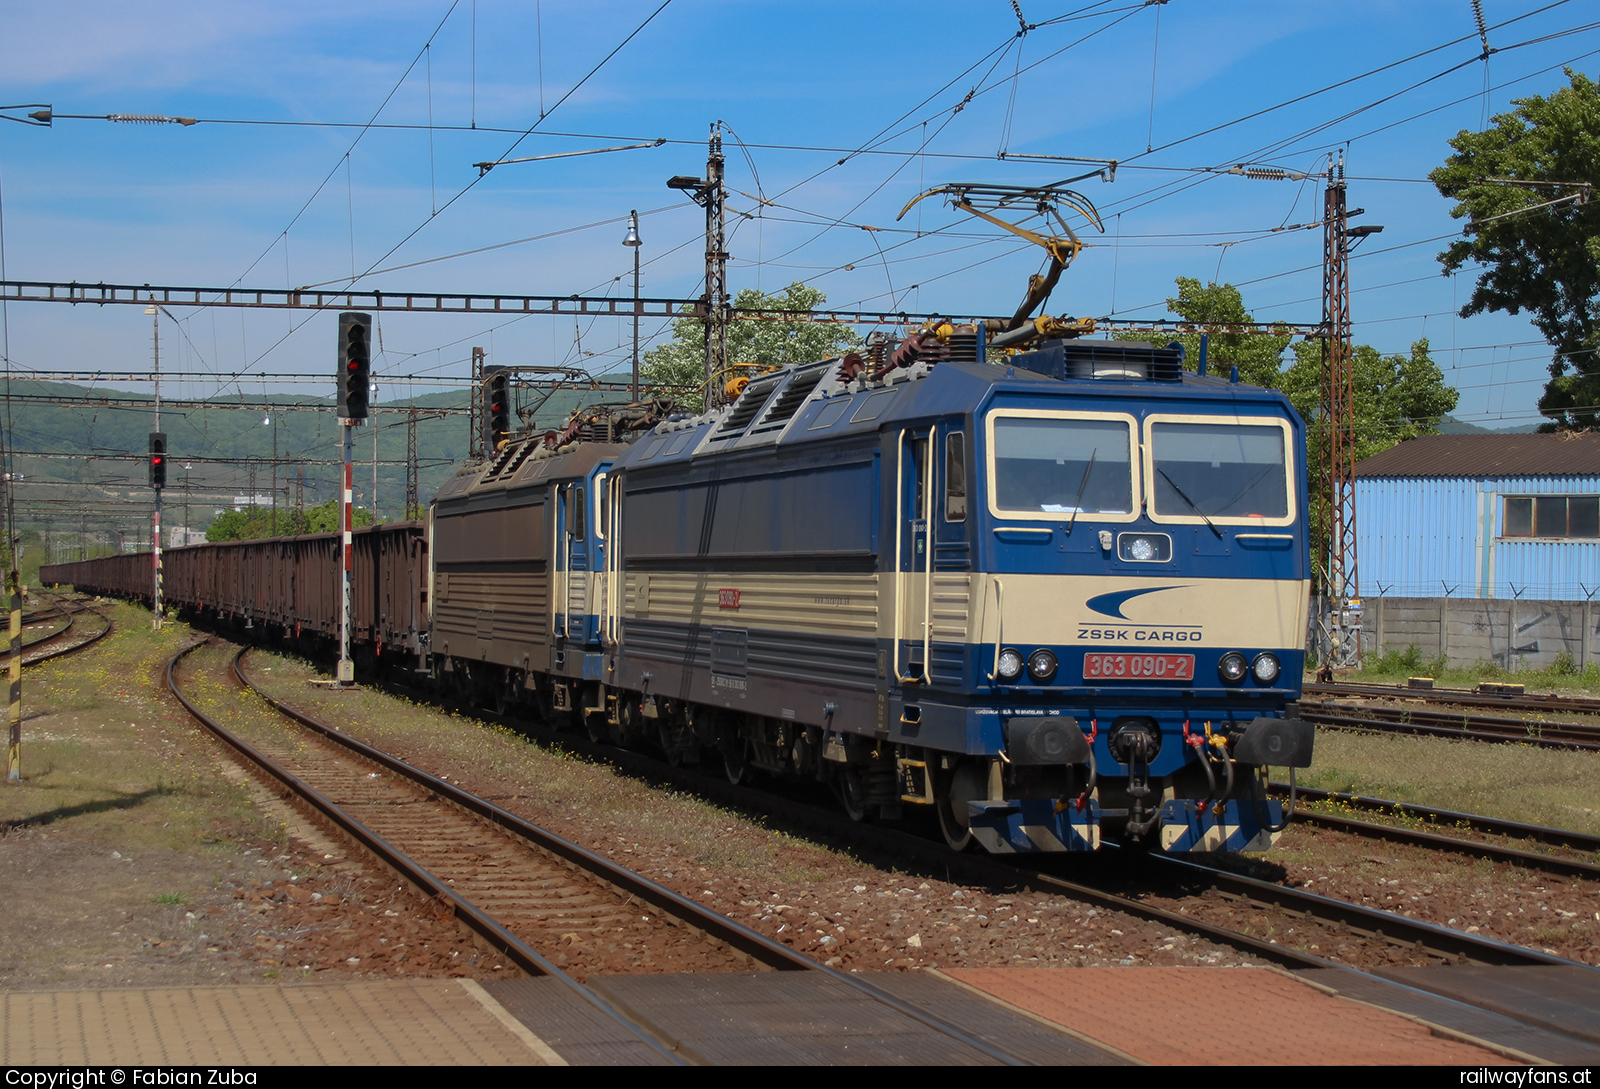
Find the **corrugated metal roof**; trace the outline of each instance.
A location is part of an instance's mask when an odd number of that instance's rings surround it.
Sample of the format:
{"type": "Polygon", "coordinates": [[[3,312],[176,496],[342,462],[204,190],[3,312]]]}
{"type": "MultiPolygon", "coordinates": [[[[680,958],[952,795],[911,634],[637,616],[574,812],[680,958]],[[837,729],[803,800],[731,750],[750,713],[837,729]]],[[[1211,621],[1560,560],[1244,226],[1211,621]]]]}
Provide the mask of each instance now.
{"type": "Polygon", "coordinates": [[[1600,476],[1600,434],[1568,433],[1497,435],[1430,435],[1407,440],[1354,466],[1356,478],[1471,478],[1525,476],[1600,476]]]}

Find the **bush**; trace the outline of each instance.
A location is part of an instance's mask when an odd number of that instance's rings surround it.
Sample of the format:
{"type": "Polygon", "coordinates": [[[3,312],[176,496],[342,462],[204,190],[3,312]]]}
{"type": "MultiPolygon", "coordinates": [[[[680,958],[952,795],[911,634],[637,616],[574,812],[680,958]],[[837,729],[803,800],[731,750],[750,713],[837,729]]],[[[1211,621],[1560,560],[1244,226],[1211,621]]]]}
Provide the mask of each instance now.
{"type": "Polygon", "coordinates": [[[1425,659],[1417,644],[1411,643],[1402,651],[1386,646],[1381,654],[1364,658],[1362,662],[1362,671],[1374,673],[1436,676],[1444,672],[1448,661],[1442,656],[1425,659]]]}
{"type": "Polygon", "coordinates": [[[1551,674],[1559,676],[1576,676],[1579,672],[1571,652],[1563,648],[1555,657],[1548,670],[1551,674]]]}

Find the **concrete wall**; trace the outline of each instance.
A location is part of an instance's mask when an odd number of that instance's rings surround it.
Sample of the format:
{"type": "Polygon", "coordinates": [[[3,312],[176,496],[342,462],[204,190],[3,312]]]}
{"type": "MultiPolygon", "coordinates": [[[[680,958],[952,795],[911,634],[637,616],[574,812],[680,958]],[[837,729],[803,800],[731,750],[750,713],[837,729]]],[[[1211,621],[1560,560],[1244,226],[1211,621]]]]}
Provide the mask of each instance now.
{"type": "Polygon", "coordinates": [[[1363,598],[1362,623],[1362,649],[1369,655],[1388,649],[1402,650],[1414,642],[1426,659],[1442,654],[1452,666],[1467,666],[1488,660],[1508,669],[1549,667],[1562,650],[1567,650],[1576,666],[1600,659],[1600,602],[1426,597],[1363,598]]]}

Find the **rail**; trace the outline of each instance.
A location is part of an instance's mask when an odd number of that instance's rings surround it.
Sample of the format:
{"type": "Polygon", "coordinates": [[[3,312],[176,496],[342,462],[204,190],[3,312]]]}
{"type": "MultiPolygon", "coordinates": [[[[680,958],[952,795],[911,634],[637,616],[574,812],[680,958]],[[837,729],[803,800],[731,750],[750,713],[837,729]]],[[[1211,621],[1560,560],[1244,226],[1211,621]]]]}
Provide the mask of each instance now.
{"type": "Polygon", "coordinates": [[[559,857],[654,906],[681,919],[774,969],[820,972],[896,1012],[957,1041],[1006,1066],[1031,1065],[975,1037],[916,1006],[903,1001],[849,973],[837,971],[564,838],[326,724],[263,691],[246,677],[239,664],[249,648],[241,648],[232,665],[240,683],[281,713],[323,737],[392,772],[406,778],[488,822],[559,857]]]}

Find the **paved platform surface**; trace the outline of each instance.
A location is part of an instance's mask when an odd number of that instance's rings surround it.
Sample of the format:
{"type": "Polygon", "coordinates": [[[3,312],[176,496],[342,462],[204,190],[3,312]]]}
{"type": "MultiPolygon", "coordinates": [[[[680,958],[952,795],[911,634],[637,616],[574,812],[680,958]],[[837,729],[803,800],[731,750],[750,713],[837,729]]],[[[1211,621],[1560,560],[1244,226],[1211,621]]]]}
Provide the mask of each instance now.
{"type": "Polygon", "coordinates": [[[1429,1028],[1388,1011],[1333,996],[1289,975],[1272,969],[1177,967],[1017,969],[957,969],[946,972],[952,979],[1055,1022],[1152,1065],[1269,1065],[1286,1067],[1324,1065],[1439,1065],[1474,1067],[1512,1062],[1501,1054],[1467,1042],[1437,1037],[1429,1028]]]}
{"type": "Polygon", "coordinates": [[[562,1059],[469,980],[399,980],[292,986],[257,986],[28,991],[0,992],[0,1064],[11,1066],[82,1065],[497,1065],[562,1064],[562,1059]]]}
{"type": "MultiPolygon", "coordinates": [[[[1519,1061],[1595,1065],[1600,1057],[1600,973],[1576,968],[1397,968],[1382,977],[1333,968],[1294,975],[1273,969],[1129,968],[972,969],[867,975],[865,980],[891,997],[958,1028],[983,1046],[949,1036],[822,973],[784,972],[591,977],[588,986],[689,1062],[721,1065],[995,1065],[987,1048],[1039,1065],[1439,1065],[1473,1068],[1519,1061]]],[[[406,980],[294,985],[0,992],[0,1065],[653,1065],[665,1058],[553,979],[492,980],[406,980]]]]}
{"type": "MultiPolygon", "coordinates": [[[[995,1056],[931,1027],[821,972],[625,975],[589,977],[588,986],[691,1063],[711,1065],[1000,1065],[995,1056]]],[[[1008,1055],[1044,1066],[1127,1065],[1130,1060],[1116,1052],[925,973],[878,973],[865,981],[1008,1055]]],[[[486,989],[573,1065],[655,1061],[616,1027],[575,1008],[556,982],[544,979],[519,979],[486,983],[486,989]]]]}

